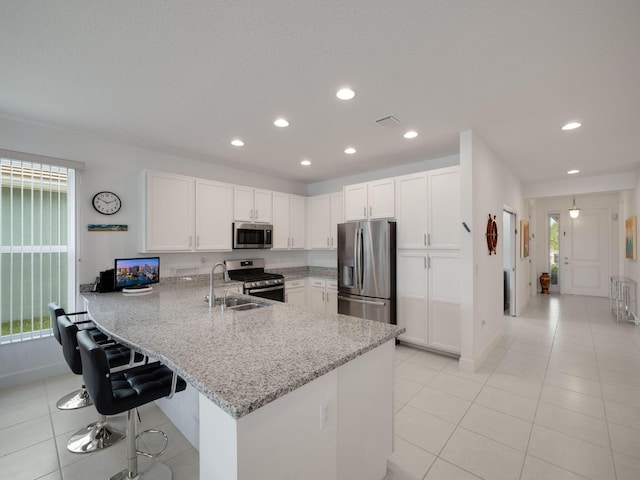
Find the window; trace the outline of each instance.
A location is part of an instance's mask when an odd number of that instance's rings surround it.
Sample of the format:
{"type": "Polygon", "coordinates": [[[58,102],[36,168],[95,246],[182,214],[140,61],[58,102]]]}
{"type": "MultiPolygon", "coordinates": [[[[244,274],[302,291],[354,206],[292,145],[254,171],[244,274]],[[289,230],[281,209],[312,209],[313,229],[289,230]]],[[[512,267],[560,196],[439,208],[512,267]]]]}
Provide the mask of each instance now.
{"type": "Polygon", "coordinates": [[[65,309],[74,304],[75,211],[74,200],[75,170],[71,168],[4,157],[4,152],[0,151],[1,181],[0,212],[0,316],[1,330],[0,343],[5,343],[43,337],[51,334],[47,304],[52,301],[60,303],[65,309]]]}

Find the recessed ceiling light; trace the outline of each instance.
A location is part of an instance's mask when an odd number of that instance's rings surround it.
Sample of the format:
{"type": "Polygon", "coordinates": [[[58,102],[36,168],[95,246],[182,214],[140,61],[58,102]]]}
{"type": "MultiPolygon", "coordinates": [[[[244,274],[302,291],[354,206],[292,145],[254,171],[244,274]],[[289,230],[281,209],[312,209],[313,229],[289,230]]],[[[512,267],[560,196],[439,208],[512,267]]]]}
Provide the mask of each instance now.
{"type": "Polygon", "coordinates": [[[274,121],[274,125],[281,128],[289,126],[289,122],[285,119],[283,118],[279,118],[274,121]]]}
{"type": "Polygon", "coordinates": [[[562,130],[566,130],[565,131],[569,130],[573,130],[578,128],[581,127],[582,124],[578,122],[569,122],[562,127],[562,130]]]}
{"type": "Polygon", "coordinates": [[[568,171],[567,172],[568,175],[572,175],[576,174],[580,172],[581,171],[577,169],[573,169],[568,171]]]}
{"type": "Polygon", "coordinates": [[[233,139],[231,142],[232,145],[235,146],[240,147],[245,145],[245,143],[240,139],[233,139]]]}
{"type": "Polygon", "coordinates": [[[342,100],[349,100],[355,97],[355,93],[352,89],[348,88],[343,88],[337,91],[336,95],[337,97],[342,100]]]}
{"type": "Polygon", "coordinates": [[[356,153],[356,149],[352,147],[349,147],[344,150],[344,153],[351,155],[356,153]]]}
{"type": "Polygon", "coordinates": [[[311,165],[311,162],[308,160],[304,160],[300,162],[302,166],[307,166],[311,165]]]}
{"type": "Polygon", "coordinates": [[[418,134],[416,131],[410,130],[412,131],[408,131],[402,136],[407,139],[412,139],[418,136],[418,134]]]}

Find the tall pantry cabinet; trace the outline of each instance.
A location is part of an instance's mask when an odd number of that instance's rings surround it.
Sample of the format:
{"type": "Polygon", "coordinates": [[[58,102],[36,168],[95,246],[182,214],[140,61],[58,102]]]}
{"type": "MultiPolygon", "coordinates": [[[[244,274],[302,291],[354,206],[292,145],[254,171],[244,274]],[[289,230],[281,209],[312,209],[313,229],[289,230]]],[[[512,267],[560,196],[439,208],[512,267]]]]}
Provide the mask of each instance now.
{"type": "Polygon", "coordinates": [[[398,323],[406,328],[406,332],[400,337],[401,341],[452,353],[460,353],[460,242],[461,226],[460,203],[460,169],[456,166],[403,176],[396,178],[397,260],[397,313],[398,323]]]}

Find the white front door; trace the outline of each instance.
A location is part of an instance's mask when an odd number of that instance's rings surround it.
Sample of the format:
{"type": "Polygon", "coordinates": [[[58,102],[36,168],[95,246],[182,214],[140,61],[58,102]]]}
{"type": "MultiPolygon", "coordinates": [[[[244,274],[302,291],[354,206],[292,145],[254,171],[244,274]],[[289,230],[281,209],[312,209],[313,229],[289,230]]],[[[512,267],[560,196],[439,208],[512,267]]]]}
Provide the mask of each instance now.
{"type": "Polygon", "coordinates": [[[567,218],[567,248],[562,254],[566,284],[562,285],[564,292],[570,294],[600,296],[607,296],[610,267],[611,223],[611,213],[609,207],[599,207],[595,208],[583,208],[577,219],[567,218]]]}

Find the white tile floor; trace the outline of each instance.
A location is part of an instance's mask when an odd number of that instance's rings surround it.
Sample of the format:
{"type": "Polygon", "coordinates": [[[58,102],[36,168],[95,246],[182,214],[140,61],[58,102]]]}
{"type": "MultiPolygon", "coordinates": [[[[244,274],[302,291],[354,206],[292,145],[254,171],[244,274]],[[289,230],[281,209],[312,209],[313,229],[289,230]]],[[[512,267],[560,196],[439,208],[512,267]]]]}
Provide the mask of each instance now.
{"type": "MultiPolygon", "coordinates": [[[[520,318],[505,317],[505,336],[478,372],[471,374],[459,371],[455,360],[403,346],[397,346],[395,450],[389,461],[388,480],[532,479],[640,479],[640,326],[614,323],[607,299],[575,296],[537,296],[520,318]]],[[[93,421],[95,413],[91,408],[61,412],[54,406],[58,398],[77,387],[80,377],[66,375],[0,391],[0,470],[2,478],[56,480],[108,478],[125,466],[124,442],[97,453],[79,455],[66,452],[66,438],[81,426],[93,421]]],[[[158,427],[170,436],[170,448],[159,460],[171,466],[176,480],[198,480],[198,453],[154,405],[142,407],[143,428],[158,427]]],[[[115,425],[124,430],[124,416],[112,417],[115,425]]]]}
{"type": "Polygon", "coordinates": [[[397,348],[395,450],[390,459],[388,479],[452,480],[457,479],[597,479],[640,480],[640,328],[630,323],[617,324],[609,312],[608,299],[576,296],[536,295],[521,318],[504,317],[505,336],[478,372],[471,374],[460,372],[455,361],[403,346],[397,348]]]}

